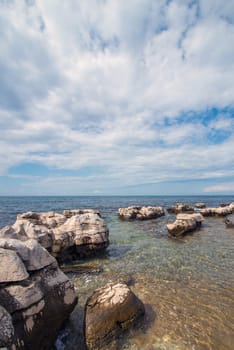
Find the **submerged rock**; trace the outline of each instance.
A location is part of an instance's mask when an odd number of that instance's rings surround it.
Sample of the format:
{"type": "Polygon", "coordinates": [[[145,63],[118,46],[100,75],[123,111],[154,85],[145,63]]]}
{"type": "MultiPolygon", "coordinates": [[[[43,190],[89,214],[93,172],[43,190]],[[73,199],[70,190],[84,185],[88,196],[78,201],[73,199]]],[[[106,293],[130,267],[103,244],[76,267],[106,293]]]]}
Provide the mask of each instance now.
{"type": "Polygon", "coordinates": [[[231,219],[227,218],[226,217],[224,221],[225,223],[227,228],[234,228],[234,223],[231,219]]]}
{"type": "Polygon", "coordinates": [[[0,230],[0,237],[14,238],[23,241],[30,239],[35,239],[55,257],[62,260],[74,257],[72,256],[81,257],[95,253],[106,248],[109,243],[109,231],[105,222],[101,217],[99,212],[95,210],[67,210],[63,212],[65,215],[53,212],[40,213],[30,212],[18,215],[15,223],[11,226],[7,226],[0,230]]]}
{"type": "Polygon", "coordinates": [[[135,220],[133,219],[139,220],[143,220],[154,219],[162,216],[165,215],[163,208],[158,206],[153,206],[155,207],[149,206],[129,206],[131,207],[123,208],[119,208],[118,210],[118,214],[121,219],[128,220],[135,220]]]}
{"type": "Polygon", "coordinates": [[[175,221],[171,224],[167,224],[167,227],[169,234],[176,237],[184,235],[185,233],[193,231],[200,227],[202,222],[204,219],[201,214],[197,213],[193,213],[195,214],[178,214],[175,221]]]}
{"type": "Polygon", "coordinates": [[[59,269],[56,261],[36,240],[30,240],[24,243],[16,240],[8,239],[0,239],[0,251],[11,260],[14,255],[14,262],[12,266],[6,265],[6,260],[0,259],[0,269],[1,273],[0,280],[0,346],[5,346],[9,349],[18,349],[49,350],[52,346],[57,336],[58,331],[77,303],[77,297],[73,286],[66,276],[59,269]],[[26,271],[22,278],[18,278],[19,274],[17,271],[20,271],[20,275],[26,271]]]}
{"type": "Polygon", "coordinates": [[[102,346],[118,336],[121,332],[137,322],[140,317],[144,315],[144,305],[130,289],[125,283],[110,283],[105,286],[96,290],[93,294],[87,301],[85,308],[85,337],[88,350],[94,350],[102,349],[102,346]]]}
{"type": "Polygon", "coordinates": [[[183,212],[192,213],[194,212],[194,208],[191,205],[182,203],[176,203],[175,205],[167,208],[168,213],[172,214],[185,213],[183,212]]]}

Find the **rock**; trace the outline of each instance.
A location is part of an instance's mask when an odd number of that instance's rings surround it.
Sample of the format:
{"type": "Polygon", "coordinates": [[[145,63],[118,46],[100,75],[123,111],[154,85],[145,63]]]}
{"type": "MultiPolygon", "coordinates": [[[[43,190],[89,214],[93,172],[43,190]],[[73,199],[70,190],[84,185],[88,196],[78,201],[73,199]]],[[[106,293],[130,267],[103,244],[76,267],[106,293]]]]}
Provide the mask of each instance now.
{"type": "Polygon", "coordinates": [[[0,307],[0,348],[5,347],[9,349],[13,341],[14,332],[14,328],[12,322],[11,316],[1,305],[0,307]]]}
{"type": "Polygon", "coordinates": [[[67,273],[86,274],[97,274],[103,272],[103,268],[99,265],[95,263],[91,262],[92,263],[84,264],[78,264],[80,263],[75,264],[71,263],[73,264],[60,265],[60,269],[64,272],[67,273]]]}
{"type": "Polygon", "coordinates": [[[168,224],[167,227],[169,234],[176,237],[184,235],[185,233],[193,231],[200,227],[203,220],[204,220],[201,214],[198,213],[194,214],[196,213],[192,214],[178,214],[175,221],[171,224],[168,224]]]}
{"type": "MultiPolygon", "coordinates": [[[[63,212],[67,215],[59,214],[54,212],[40,213],[28,212],[17,216],[17,220],[12,226],[8,226],[0,230],[0,237],[17,239],[22,241],[26,241],[30,239],[35,239],[54,256],[60,260],[64,260],[68,258],[81,257],[94,254],[106,248],[109,243],[109,231],[106,224],[97,210],[67,210],[63,212]]],[[[32,255],[36,255],[34,251],[32,255]]]]}
{"type": "Polygon", "coordinates": [[[230,203],[220,203],[220,207],[225,207],[230,205],[232,203],[228,202],[230,203]]]}
{"type": "MultiPolygon", "coordinates": [[[[61,246],[65,249],[71,246],[75,246],[75,252],[80,256],[86,256],[94,254],[99,251],[104,249],[108,246],[109,242],[109,232],[107,227],[104,221],[98,214],[92,213],[85,214],[75,215],[68,219],[65,223],[54,230],[55,242],[55,246],[61,246]]],[[[56,256],[57,251],[52,249],[55,256],[56,256]]]]}
{"type": "Polygon", "coordinates": [[[16,253],[16,252],[10,250],[0,249],[0,262],[1,266],[0,273],[0,283],[7,283],[13,281],[15,282],[22,281],[26,280],[29,276],[27,271],[23,263],[19,257],[16,253]]]}
{"type": "Polygon", "coordinates": [[[99,211],[98,210],[88,209],[73,209],[71,210],[65,210],[63,211],[63,215],[67,218],[69,218],[75,215],[88,214],[96,214],[100,216],[101,218],[101,215],[99,211]]]}
{"type": "Polygon", "coordinates": [[[232,211],[234,214],[234,202],[233,202],[229,204],[229,207],[232,211]]]}
{"type": "MultiPolygon", "coordinates": [[[[69,315],[77,303],[77,297],[73,286],[66,276],[59,269],[56,260],[52,257],[48,257],[49,255],[47,251],[35,241],[19,242],[9,239],[1,239],[1,251],[4,251],[5,256],[17,256],[18,260],[14,260],[14,270],[10,267],[7,277],[7,283],[0,280],[0,314],[6,318],[2,326],[2,317],[0,316],[0,346],[6,346],[10,349],[17,349],[50,350],[62,325],[69,315]],[[20,272],[23,264],[27,277],[22,280],[15,280],[16,261],[20,272]],[[2,332],[7,336],[1,336],[2,332]]],[[[0,272],[4,271],[4,260],[0,259],[0,272]]]]}
{"type": "Polygon", "coordinates": [[[201,209],[206,208],[206,204],[204,203],[196,203],[195,206],[196,208],[201,209]]]}
{"type": "Polygon", "coordinates": [[[118,210],[118,214],[121,219],[128,220],[132,220],[134,219],[139,220],[143,220],[154,219],[162,216],[165,215],[164,211],[162,207],[142,206],[129,206],[131,207],[123,208],[119,208],[118,210]]]}
{"type": "Polygon", "coordinates": [[[110,283],[105,286],[95,291],[91,297],[87,300],[85,308],[85,336],[87,348],[90,350],[94,350],[102,349],[103,345],[107,343],[119,335],[121,331],[128,328],[132,325],[136,323],[145,312],[143,303],[142,303],[126,284],[120,283],[110,283]]]}
{"type": "Polygon", "coordinates": [[[53,263],[54,263],[54,259],[45,249],[41,249],[41,247],[37,242],[37,241],[31,239],[24,242],[18,241],[20,240],[14,239],[0,238],[0,248],[3,248],[15,251],[22,260],[24,263],[28,271],[31,271],[38,270],[53,263]]]}
{"type": "Polygon", "coordinates": [[[210,208],[201,209],[200,212],[203,216],[225,216],[230,214],[234,211],[233,210],[231,206],[225,206],[227,207],[210,208]]]}
{"type": "Polygon", "coordinates": [[[189,204],[177,203],[177,204],[168,208],[167,209],[168,213],[176,214],[185,212],[189,213],[193,213],[194,212],[194,208],[190,205],[189,204]]]}
{"type": "Polygon", "coordinates": [[[224,222],[225,222],[227,228],[234,228],[234,222],[229,219],[230,218],[225,218],[224,222]]]}

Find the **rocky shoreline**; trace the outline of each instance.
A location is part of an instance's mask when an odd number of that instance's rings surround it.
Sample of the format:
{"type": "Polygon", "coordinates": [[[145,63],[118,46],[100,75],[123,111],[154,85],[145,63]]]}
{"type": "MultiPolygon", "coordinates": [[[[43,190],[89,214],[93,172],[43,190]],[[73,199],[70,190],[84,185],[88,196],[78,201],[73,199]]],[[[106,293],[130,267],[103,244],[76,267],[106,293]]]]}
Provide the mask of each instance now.
{"type": "MultiPolygon", "coordinates": [[[[1,259],[0,288],[0,348],[15,349],[50,349],[56,338],[59,330],[77,304],[78,296],[73,285],[66,275],[60,269],[58,264],[64,264],[60,266],[66,273],[66,262],[96,255],[105,250],[109,243],[109,230],[99,211],[82,209],[64,210],[63,214],[52,212],[39,213],[29,212],[18,215],[15,224],[0,229],[0,253],[1,259]]],[[[111,283],[95,291],[86,302],[84,319],[85,325],[84,331],[87,349],[101,349],[103,344],[117,336],[125,329],[136,323],[144,314],[144,305],[133,293],[128,285],[121,283],[111,283]],[[96,322],[102,318],[103,323],[98,328],[96,322]]],[[[230,215],[234,213],[234,203],[216,208],[206,208],[204,203],[197,203],[193,206],[182,203],[177,203],[172,207],[165,209],[161,207],[134,206],[126,208],[120,208],[118,214],[120,219],[129,221],[138,220],[156,220],[165,214],[168,218],[167,228],[169,236],[176,237],[181,237],[200,228],[207,216],[222,217],[227,228],[233,228],[233,220],[230,215]]]]}

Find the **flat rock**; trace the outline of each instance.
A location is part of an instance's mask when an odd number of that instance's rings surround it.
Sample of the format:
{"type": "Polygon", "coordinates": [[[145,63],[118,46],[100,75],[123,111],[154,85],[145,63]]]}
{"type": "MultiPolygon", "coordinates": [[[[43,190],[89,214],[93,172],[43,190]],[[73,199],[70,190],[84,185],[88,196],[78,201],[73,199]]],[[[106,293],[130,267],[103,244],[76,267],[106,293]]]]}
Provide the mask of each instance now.
{"type": "Polygon", "coordinates": [[[145,220],[154,219],[162,216],[165,215],[163,208],[158,206],[129,206],[131,207],[123,208],[119,208],[118,210],[118,214],[121,219],[128,220],[135,220],[133,219],[140,220],[145,220]]]}
{"type": "Polygon", "coordinates": [[[229,206],[213,208],[209,208],[201,209],[200,212],[203,216],[226,216],[232,213],[233,211],[233,209],[231,205],[229,206]]]}
{"type": "Polygon", "coordinates": [[[0,248],[0,261],[1,265],[0,272],[0,283],[14,282],[26,280],[29,276],[29,275],[22,261],[15,251],[0,248]]]}
{"type": "Polygon", "coordinates": [[[24,242],[19,241],[21,240],[14,239],[0,238],[0,248],[3,248],[14,251],[18,254],[24,263],[28,271],[32,271],[39,270],[46,266],[51,265],[49,264],[55,263],[56,260],[50,255],[46,249],[45,249],[35,240],[30,239],[24,242]]]}
{"type": "Polygon", "coordinates": [[[144,315],[144,305],[130,289],[125,283],[110,283],[105,286],[96,290],[93,294],[87,301],[85,308],[85,336],[87,348],[90,350],[102,349],[102,346],[107,343],[120,334],[122,330],[126,329],[137,322],[140,317],[144,315]]]}

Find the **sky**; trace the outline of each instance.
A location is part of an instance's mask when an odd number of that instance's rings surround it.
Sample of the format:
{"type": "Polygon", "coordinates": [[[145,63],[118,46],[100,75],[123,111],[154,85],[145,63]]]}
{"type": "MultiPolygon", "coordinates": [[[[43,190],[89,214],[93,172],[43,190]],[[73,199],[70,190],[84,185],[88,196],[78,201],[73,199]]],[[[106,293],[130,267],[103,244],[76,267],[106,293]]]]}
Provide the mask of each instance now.
{"type": "Polygon", "coordinates": [[[154,195],[201,194],[205,195],[234,194],[234,0],[26,0],[0,0],[0,195],[154,195]]]}

